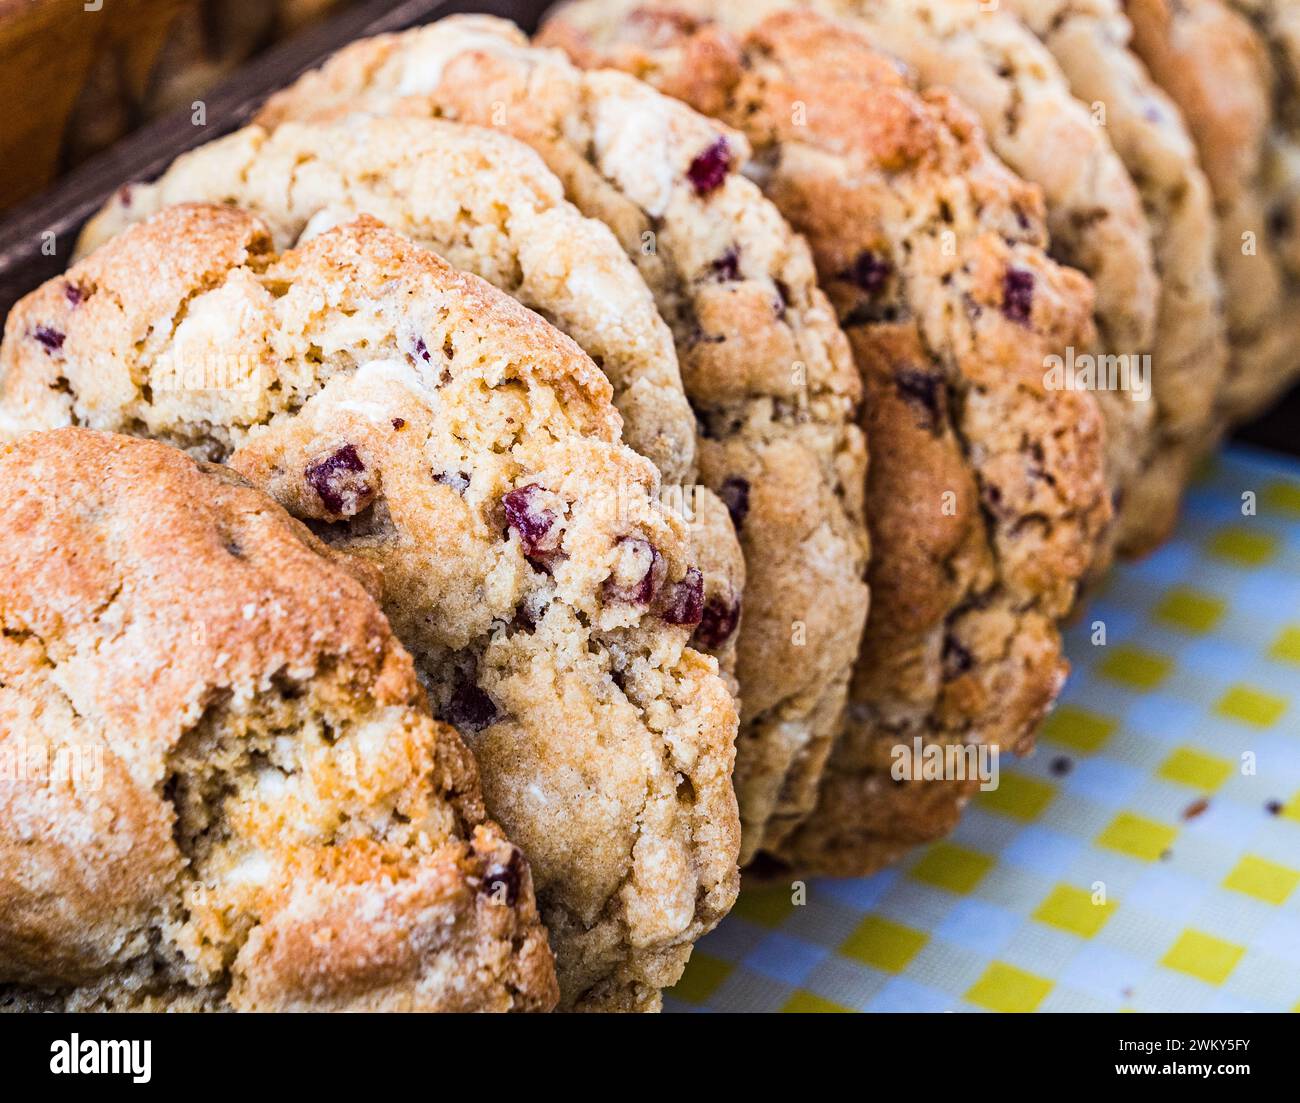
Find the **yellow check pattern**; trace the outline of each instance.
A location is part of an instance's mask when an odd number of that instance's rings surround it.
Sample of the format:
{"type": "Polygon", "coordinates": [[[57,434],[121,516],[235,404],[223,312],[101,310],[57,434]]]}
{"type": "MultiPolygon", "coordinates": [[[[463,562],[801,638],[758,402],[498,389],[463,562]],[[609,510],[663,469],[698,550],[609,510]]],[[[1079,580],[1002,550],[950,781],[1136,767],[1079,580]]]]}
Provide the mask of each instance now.
{"type": "Polygon", "coordinates": [[[1043,726],[1036,755],[1019,762],[1003,759],[999,787],[975,798],[955,834],[872,878],[747,888],[731,917],[698,946],[682,982],[667,994],[669,1010],[828,1012],[859,1011],[1300,1010],[1300,468],[1251,452],[1231,451],[1219,458],[1197,486],[1176,539],[1144,563],[1122,567],[1066,639],[1075,674],[1060,705],[1043,726]],[[1244,492],[1253,491],[1256,513],[1243,515],[1244,492]],[[1105,643],[1095,643],[1097,621],[1105,623],[1105,643]]]}

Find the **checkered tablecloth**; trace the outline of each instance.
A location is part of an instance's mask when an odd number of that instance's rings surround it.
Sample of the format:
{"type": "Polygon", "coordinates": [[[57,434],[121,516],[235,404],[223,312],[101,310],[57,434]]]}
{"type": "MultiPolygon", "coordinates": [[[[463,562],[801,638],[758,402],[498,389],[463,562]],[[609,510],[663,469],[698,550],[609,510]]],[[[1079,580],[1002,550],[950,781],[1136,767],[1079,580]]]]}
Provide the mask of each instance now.
{"type": "Polygon", "coordinates": [[[1149,560],[1121,568],[1066,638],[1074,673],[1031,758],[1002,764],[1000,786],[974,799],[955,834],[871,879],[809,882],[804,903],[795,905],[789,885],[745,891],[730,918],[698,945],[684,979],[666,995],[668,1010],[793,1011],[1097,1011],[1132,1010],[1300,1011],[1300,463],[1232,449],[1211,464],[1192,494],[1176,538],[1149,560]],[[1093,643],[1097,621],[1105,625],[1105,644],[1093,643]]]}

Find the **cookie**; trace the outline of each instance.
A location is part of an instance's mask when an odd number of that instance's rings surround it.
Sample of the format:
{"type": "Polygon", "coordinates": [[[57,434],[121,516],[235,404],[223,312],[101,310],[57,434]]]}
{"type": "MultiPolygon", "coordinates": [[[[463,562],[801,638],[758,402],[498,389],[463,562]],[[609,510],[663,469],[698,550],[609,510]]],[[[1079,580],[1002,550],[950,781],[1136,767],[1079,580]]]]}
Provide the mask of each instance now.
{"type": "MultiPolygon", "coordinates": [[[[1155,339],[1160,293],[1150,227],[1138,192],[1104,130],[1074,95],[1054,58],[1028,30],[1006,11],[960,0],[816,0],[821,9],[869,20],[872,40],[915,69],[923,85],[955,88],[983,124],[992,150],[1016,173],[1044,189],[1053,257],[1086,273],[1095,284],[1100,341],[1086,353],[1132,357],[1150,353],[1155,339]]],[[[1129,393],[1098,389],[1097,396],[1105,417],[1108,473],[1118,520],[1092,574],[1099,577],[1128,522],[1130,489],[1146,463],[1152,440],[1153,405],[1134,401],[1129,393]]]]}
{"type": "Polygon", "coordinates": [[[1273,120],[1265,150],[1264,190],[1270,236],[1291,281],[1300,280],[1300,5],[1291,0],[1230,0],[1232,7],[1251,21],[1270,51],[1273,73],[1273,120]]]}
{"type": "MultiPolygon", "coordinates": [[[[78,243],[79,256],[167,205],[183,202],[228,203],[252,212],[268,223],[276,248],[287,248],[363,211],[463,269],[490,281],[570,335],[604,371],[614,388],[614,402],[622,416],[624,443],[654,462],[663,476],[664,498],[689,516],[696,563],[703,572],[706,608],[731,610],[743,601],[744,563],[726,506],[707,489],[696,485],[696,420],[683,390],[673,339],[640,275],[606,225],[584,217],[564,199],[562,186],[531,149],[497,132],[431,119],[358,118],[342,124],[283,126],[273,135],[251,126],[184,155],[155,182],[125,187],[85,226],[78,243]]],[[[705,630],[698,640],[730,670],[734,665],[734,635],[712,636],[705,630]]]]}
{"type": "Polygon", "coordinates": [[[873,452],[866,497],[872,540],[872,609],[851,689],[848,722],[824,775],[818,807],[775,853],[799,872],[864,874],[897,857],[905,847],[949,831],[973,788],[970,779],[894,781],[890,765],[914,746],[1025,750],[1065,673],[1056,621],[1068,612],[1109,517],[1097,400],[1088,392],[1050,389],[1045,379],[1045,357],[1092,342],[1093,297],[1086,278],[1049,260],[1041,192],[1015,177],[991,154],[972,115],[946,91],[917,92],[897,64],[856,28],[797,8],[775,13],[732,36],[727,4],[686,2],[637,7],[581,3],[562,7],[541,37],[564,43],[586,62],[622,65],[745,131],[766,192],[811,243],[821,276],[854,347],[866,386],[865,418],[873,452]]]}
{"type": "Polygon", "coordinates": [[[1213,436],[1228,357],[1226,323],[1215,245],[1218,229],[1212,194],[1194,143],[1178,110],[1130,49],[1131,28],[1117,0],[1009,0],[1008,11],[1019,16],[1047,45],[1068,78],[1073,93],[1103,120],[1106,131],[1140,193],[1150,223],[1161,290],[1149,380],[1157,417],[1143,469],[1131,484],[1119,536],[1121,549],[1132,554],[1151,550],[1168,536],[1176,522],[1179,502],[1199,455],[1213,436]]]}
{"type": "MultiPolygon", "coordinates": [[[[839,720],[868,602],[863,576],[867,549],[862,511],[864,442],[854,420],[860,387],[848,346],[821,291],[806,247],[752,183],[736,174],[748,155],[744,139],[622,73],[580,71],[556,51],[534,49],[514,26],[488,17],[455,17],[408,32],[356,42],[270,100],[257,121],[271,129],[293,119],[329,118],[354,111],[442,116],[500,128],[533,146],[564,184],[569,198],[585,214],[607,223],[639,266],[675,336],[686,391],[701,425],[701,479],[731,506],[746,561],[745,605],[737,642],[737,671],[743,705],[736,772],[747,859],[785,833],[812,809],[820,773],[839,720]]],[[[710,622],[718,634],[732,632],[735,618],[722,611],[710,622]]]]}
{"type": "Polygon", "coordinates": [[[624,440],[656,464],[670,483],[689,480],[695,460],[695,421],[682,389],[671,336],[644,284],[606,226],[581,216],[564,198],[561,185],[530,149],[496,132],[427,119],[356,119],[349,125],[291,125],[273,135],[251,126],[185,154],[155,182],[122,188],[83,230],[76,249],[78,258],[165,206],[185,202],[226,203],[253,212],[268,224],[277,248],[288,248],[362,212],[369,214],[458,267],[488,280],[568,333],[605,369],[625,424],[624,440]]]}
{"type": "Polygon", "coordinates": [[[658,472],[621,443],[610,383],[576,344],[504,294],[365,216],[279,255],[262,223],[234,208],[179,206],[132,227],[22,301],[10,315],[0,356],[0,400],[10,431],[69,422],[166,439],[206,458],[225,460],[338,549],[383,568],[385,612],[416,664],[437,716],[456,727],[478,760],[487,808],[529,859],[565,1007],[653,1008],[682,971],[692,943],[727,911],[736,893],[739,828],[731,779],[737,713],[715,662],[687,645],[703,614],[702,579],[689,557],[683,519],[658,505],[658,472]]]}
{"type": "Polygon", "coordinates": [[[164,444],[68,427],[0,448],[0,513],[7,535],[0,553],[0,757],[11,770],[0,790],[0,1009],[548,1011],[558,999],[553,965],[535,905],[528,863],[486,815],[472,757],[454,730],[431,717],[411,659],[397,641],[371,593],[379,580],[367,565],[329,550],[267,497],[224,468],[200,464],[164,444]]]}
{"type": "Polygon", "coordinates": [[[1295,347],[1300,338],[1300,316],[1293,307],[1293,291],[1279,246],[1283,228],[1270,218],[1270,182],[1272,99],[1276,75],[1266,44],[1250,23],[1220,0],[1127,0],[1126,10],[1134,28],[1134,47],[1160,83],[1180,107],[1194,136],[1216,200],[1220,222],[1219,261],[1224,284],[1232,355],[1220,402],[1221,421],[1229,425],[1261,413],[1296,377],[1295,347]]]}

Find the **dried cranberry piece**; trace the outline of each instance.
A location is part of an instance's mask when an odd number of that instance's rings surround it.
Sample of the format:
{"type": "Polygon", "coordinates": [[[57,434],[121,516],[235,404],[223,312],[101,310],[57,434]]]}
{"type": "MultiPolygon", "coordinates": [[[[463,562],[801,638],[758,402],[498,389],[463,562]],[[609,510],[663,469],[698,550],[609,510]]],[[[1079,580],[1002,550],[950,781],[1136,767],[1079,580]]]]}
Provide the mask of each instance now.
{"type": "Polygon", "coordinates": [[[665,622],[676,625],[694,626],[701,622],[704,608],[703,581],[702,573],[696,568],[690,567],[682,580],[673,586],[663,606],[662,617],[665,622]]]}
{"type": "Polygon", "coordinates": [[[394,431],[401,431],[405,426],[406,422],[404,418],[399,417],[395,417],[390,420],[394,431]]]}
{"type": "Polygon", "coordinates": [[[1035,278],[1033,273],[1022,269],[1008,268],[1004,276],[1003,287],[1003,314],[1016,323],[1027,325],[1031,318],[1034,298],[1035,278]]]}
{"type": "Polygon", "coordinates": [[[725,182],[731,162],[731,150],[725,138],[720,137],[692,160],[687,172],[688,177],[697,194],[702,196],[707,195],[719,188],[725,182]]]}
{"type": "Polygon", "coordinates": [[[543,489],[539,484],[529,484],[505,494],[503,504],[508,524],[519,536],[525,555],[529,560],[548,567],[559,554],[561,531],[555,524],[557,519],[555,513],[541,505],[543,489]]]}
{"type": "Polygon", "coordinates": [[[722,256],[712,262],[711,267],[712,271],[721,281],[737,281],[740,277],[740,254],[738,246],[730,246],[722,256]]]}
{"type": "Polygon", "coordinates": [[[305,472],[305,479],[319,497],[328,512],[343,517],[350,517],[361,511],[373,500],[374,490],[364,476],[365,466],[353,445],[347,444],[317,463],[308,466],[305,472]]]}
{"type": "Polygon", "coordinates": [[[719,496],[728,509],[735,529],[739,532],[748,513],[750,505],[750,482],[741,476],[728,476],[719,489],[719,496]]]}
{"type": "Polygon", "coordinates": [[[485,872],[480,891],[495,903],[514,906],[518,899],[523,873],[523,860],[521,850],[513,847],[510,857],[505,863],[494,862],[485,872]]]}
{"type": "Polygon", "coordinates": [[[740,615],[740,602],[712,596],[705,602],[701,619],[693,638],[703,649],[710,650],[723,646],[734,634],[738,626],[740,615]]]}
{"type": "Polygon", "coordinates": [[[893,272],[891,263],[871,250],[863,250],[856,257],[850,267],[841,274],[841,278],[873,296],[883,290],[893,272]]]}
{"type": "Polygon", "coordinates": [[[460,682],[448,701],[442,718],[461,731],[478,732],[489,726],[497,720],[499,714],[496,704],[489,695],[472,681],[467,679],[460,682]]]}
{"type": "Polygon", "coordinates": [[[48,354],[53,354],[61,349],[67,336],[63,333],[43,325],[36,325],[32,335],[37,342],[43,346],[48,354]]]}
{"type": "Polygon", "coordinates": [[[418,357],[427,363],[431,361],[431,356],[425,342],[422,337],[416,337],[414,344],[414,355],[412,358],[418,357]]]}
{"type": "Polygon", "coordinates": [[[623,536],[618,542],[618,559],[610,578],[605,581],[603,590],[605,599],[639,605],[649,605],[662,585],[666,571],[666,566],[660,553],[648,540],[639,536],[623,536]]]}
{"type": "Polygon", "coordinates": [[[923,410],[931,427],[939,425],[943,410],[944,380],[941,375],[909,367],[896,369],[894,376],[895,386],[903,399],[923,410]]]}

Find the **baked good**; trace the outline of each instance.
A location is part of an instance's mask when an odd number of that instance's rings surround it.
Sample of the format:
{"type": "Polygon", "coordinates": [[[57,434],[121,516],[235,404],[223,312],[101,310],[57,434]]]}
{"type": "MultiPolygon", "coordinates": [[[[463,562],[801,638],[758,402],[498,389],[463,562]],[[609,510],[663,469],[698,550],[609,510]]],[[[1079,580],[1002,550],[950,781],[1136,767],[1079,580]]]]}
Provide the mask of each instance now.
{"type": "Polygon", "coordinates": [[[8,431],[72,423],[165,439],[208,459],[226,460],[335,547],[383,568],[385,613],[413,658],[438,716],[455,726],[478,758],[486,807],[528,857],[557,964],[563,1007],[653,1008],[680,973],[694,940],[727,912],[737,889],[738,826],[731,780],[736,709],[713,661],[686,646],[701,613],[701,580],[689,560],[682,518],[657,504],[658,475],[652,464],[620,444],[609,382],[573,342],[504,294],[365,216],[278,256],[263,224],[234,208],[180,205],[133,227],[23,300],[10,314],[0,355],[0,405],[8,431]]]}
{"type": "Polygon", "coordinates": [[[1009,172],[990,152],[973,117],[953,95],[936,89],[919,95],[894,60],[875,49],[861,29],[799,9],[779,11],[733,35],[729,4],[677,1],[626,9],[621,23],[608,3],[561,7],[542,37],[565,44],[587,63],[617,63],[745,130],[767,192],[812,245],[822,279],[852,343],[866,386],[865,419],[873,453],[866,501],[872,536],[872,611],[852,683],[848,721],[823,778],[818,808],[775,852],[785,866],[801,871],[855,875],[877,869],[910,846],[949,830],[977,782],[972,778],[928,782],[891,779],[896,748],[951,745],[1026,750],[1065,673],[1056,621],[1069,610],[1109,515],[1096,402],[1088,392],[1048,389],[1044,357],[1092,342],[1092,291],[1086,278],[1049,260],[1041,193],[1009,172]]]}
{"type": "Polygon", "coordinates": [[[1227,366],[1228,346],[1216,247],[1218,228],[1210,186],[1200,165],[1198,152],[1178,110],[1130,49],[1131,29],[1118,0],[1011,0],[1006,6],[1040,37],[1061,66],[1077,98],[1102,114],[1106,132],[1140,192],[1150,225],[1160,286],[1159,310],[1148,381],[1157,414],[1144,466],[1130,486],[1119,537],[1122,550],[1132,553],[1149,551],[1168,536],[1176,522],[1179,503],[1196,461],[1214,435],[1219,395],[1227,366]]]}
{"type": "Polygon", "coordinates": [[[1232,7],[1251,21],[1269,50],[1272,63],[1273,87],[1273,119],[1266,145],[1263,184],[1270,236],[1291,281],[1300,280],[1300,5],[1293,0],[1230,0],[1232,7]]]}
{"type": "MultiPolygon", "coordinates": [[[[1137,190],[1104,129],[1071,93],[1068,80],[1038,39],[1004,9],[961,0],[815,0],[819,9],[869,20],[873,42],[914,68],[923,87],[953,87],[981,121],[992,149],[1015,173],[1044,189],[1053,257],[1086,273],[1095,285],[1099,342],[1085,353],[1134,356],[1152,351],[1161,292],[1149,225],[1137,190]]],[[[1101,576],[1128,521],[1130,488],[1144,467],[1153,441],[1153,405],[1113,390],[1095,391],[1106,421],[1107,466],[1117,521],[1095,564],[1093,578],[1101,576]]]]}
{"type": "MultiPolygon", "coordinates": [[[[291,124],[271,133],[252,125],[182,156],[156,182],[123,187],[81,232],[78,256],[167,205],[183,202],[230,203],[265,220],[277,248],[287,248],[363,211],[463,269],[492,282],[568,334],[592,357],[612,383],[626,444],[655,463],[663,476],[663,498],[688,516],[695,563],[703,571],[705,608],[730,610],[742,603],[745,566],[725,504],[696,482],[696,421],[684,393],[672,337],[640,275],[604,223],[582,217],[564,198],[562,186],[531,149],[495,131],[431,119],[357,118],[338,124],[291,124]]],[[[711,636],[706,627],[696,642],[734,668],[734,635],[711,636]]]]}
{"type": "Polygon", "coordinates": [[[690,478],[695,458],[695,421],[682,390],[672,339],[646,287],[606,226],[579,214],[564,198],[561,185],[528,147],[494,131],[428,119],[357,118],[336,125],[289,125],[272,135],[257,126],[249,126],[183,155],[155,182],[124,187],[85,225],[77,244],[79,259],[128,226],[151,216],[163,207],[183,202],[226,203],[253,212],[267,224],[277,248],[284,250],[360,213],[369,214],[458,267],[488,280],[568,333],[602,366],[611,383],[628,445],[657,464],[667,481],[680,483],[690,478]]]}
{"type": "Polygon", "coordinates": [[[0,755],[11,769],[0,788],[0,1008],[83,1010],[550,1010],[557,998],[553,964],[535,906],[528,863],[485,813],[473,759],[453,729],[432,719],[413,667],[370,593],[378,581],[368,565],[328,550],[273,502],[227,469],[200,463],[160,443],[67,427],[0,447],[0,513],[6,533],[0,564],[0,755]]]}
{"type": "Polygon", "coordinates": [[[1232,355],[1220,402],[1220,416],[1225,425],[1252,417],[1267,407],[1297,375],[1296,345],[1300,338],[1300,313],[1281,249],[1283,225],[1270,217],[1270,171],[1281,171],[1282,161],[1273,162],[1273,96],[1277,75],[1264,40],[1246,19],[1219,0],[1127,0],[1126,9],[1134,28],[1134,45],[1156,79],[1179,105],[1194,136],[1216,199],[1220,222],[1219,261],[1224,283],[1232,355]]]}
{"type": "MultiPolygon", "coordinates": [[[[1044,189],[1053,256],[1091,276],[1095,284],[1099,338],[1095,347],[1077,349],[1075,353],[1139,356],[1152,351],[1161,289],[1152,247],[1152,233],[1139,194],[1103,128],[1095,124],[1087,107],[1076,99],[1055,60],[1031,32],[1006,11],[955,0],[814,0],[805,5],[838,17],[865,20],[871,42],[911,66],[923,87],[954,87],[983,124],[991,149],[1015,172],[1044,189]]],[[[1153,430],[1154,406],[1122,392],[1099,389],[1096,394],[1106,420],[1107,471],[1118,522],[1098,546],[1091,574],[1094,580],[1104,572],[1123,533],[1142,527],[1141,511],[1129,504],[1132,490],[1150,463],[1158,438],[1153,430]]],[[[743,32],[765,16],[792,7],[792,0],[692,0],[690,10],[743,32]]],[[[663,5],[617,0],[599,15],[589,6],[589,30],[619,22],[619,14],[663,5]]]]}
{"type": "MultiPolygon", "coordinates": [[[[557,51],[534,49],[513,25],[486,17],[454,17],[411,31],[356,42],[270,100],[257,120],[270,130],[292,119],[326,118],[354,111],[442,116],[500,128],[536,148],[584,214],[607,223],[639,266],[675,336],[686,392],[701,423],[701,479],[732,507],[746,562],[745,608],[737,642],[737,673],[743,705],[735,778],[744,829],[743,859],[774,842],[811,810],[819,776],[843,710],[845,690],[866,612],[863,437],[853,422],[860,389],[848,346],[817,283],[808,250],[752,184],[735,173],[748,156],[744,139],[622,73],[578,71],[557,51]]],[[[735,618],[719,618],[716,631],[731,629],[735,618]]]]}

